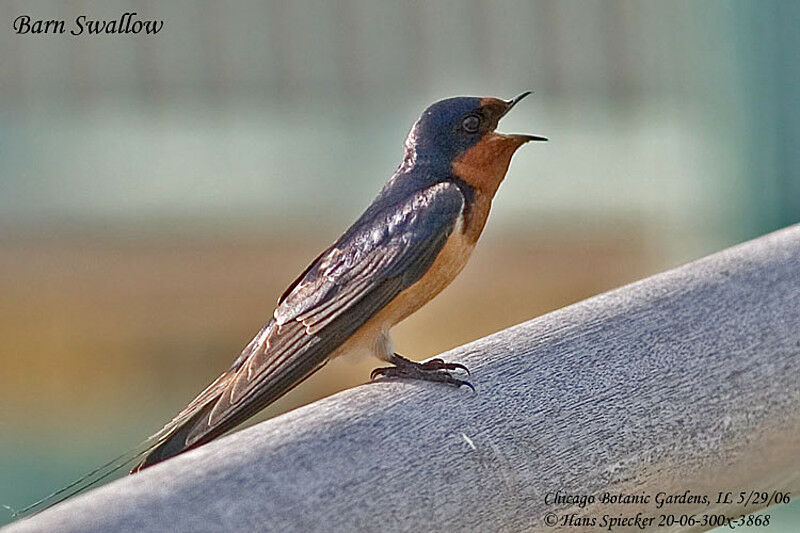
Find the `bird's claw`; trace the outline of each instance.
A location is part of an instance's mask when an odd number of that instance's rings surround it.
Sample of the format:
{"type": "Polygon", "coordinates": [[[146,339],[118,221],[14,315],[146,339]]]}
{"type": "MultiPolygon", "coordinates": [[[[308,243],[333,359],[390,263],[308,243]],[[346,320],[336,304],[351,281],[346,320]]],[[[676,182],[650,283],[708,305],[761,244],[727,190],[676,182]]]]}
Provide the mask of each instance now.
{"type": "Polygon", "coordinates": [[[373,381],[380,377],[384,377],[387,371],[391,369],[393,367],[383,367],[381,368],[376,368],[371,371],[370,376],[370,380],[373,381]]]}
{"type": "Polygon", "coordinates": [[[420,364],[420,368],[427,370],[461,370],[465,371],[468,376],[471,376],[471,372],[469,370],[465,365],[457,363],[448,363],[440,358],[435,358],[420,364]]]}
{"type": "MultiPolygon", "coordinates": [[[[429,361],[418,366],[404,367],[397,366],[376,368],[370,373],[370,379],[374,381],[379,378],[406,378],[437,382],[452,385],[459,388],[465,384],[475,392],[475,388],[470,382],[454,377],[446,370],[444,366],[435,368],[425,367],[426,364],[434,361],[429,361]]],[[[451,366],[452,364],[442,362],[444,365],[451,366]]],[[[458,365],[453,368],[459,368],[464,365],[458,365]]]]}
{"type": "Polygon", "coordinates": [[[477,392],[475,388],[471,383],[471,382],[464,380],[460,380],[456,378],[453,379],[455,380],[451,383],[459,388],[463,385],[465,385],[472,389],[473,393],[477,392]]]}

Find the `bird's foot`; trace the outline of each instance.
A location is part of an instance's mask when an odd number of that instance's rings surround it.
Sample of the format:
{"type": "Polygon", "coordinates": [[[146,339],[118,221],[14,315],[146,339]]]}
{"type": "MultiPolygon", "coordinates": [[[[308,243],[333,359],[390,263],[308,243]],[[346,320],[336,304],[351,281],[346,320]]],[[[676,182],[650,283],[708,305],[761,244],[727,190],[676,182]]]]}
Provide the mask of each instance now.
{"type": "Polygon", "coordinates": [[[415,362],[394,353],[389,361],[397,366],[378,368],[373,370],[370,376],[372,380],[379,378],[400,378],[417,379],[450,384],[458,387],[465,385],[475,391],[475,387],[469,382],[453,376],[449,371],[454,370],[463,370],[470,376],[468,368],[462,364],[454,363],[448,363],[441,359],[437,358],[421,363],[415,362]]]}

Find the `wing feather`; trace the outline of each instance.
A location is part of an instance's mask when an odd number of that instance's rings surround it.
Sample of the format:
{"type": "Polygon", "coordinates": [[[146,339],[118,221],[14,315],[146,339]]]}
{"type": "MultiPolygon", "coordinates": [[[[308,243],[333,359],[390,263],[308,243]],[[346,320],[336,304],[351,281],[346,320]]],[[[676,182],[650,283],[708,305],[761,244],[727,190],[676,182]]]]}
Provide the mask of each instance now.
{"type": "Polygon", "coordinates": [[[427,271],[452,232],[464,208],[465,200],[457,185],[449,182],[442,182],[413,194],[400,204],[356,223],[342,238],[317,258],[281,298],[272,319],[248,345],[229,371],[222,375],[197,398],[164,430],[163,450],[153,454],[153,462],[144,461],[145,466],[215,438],[251,416],[322,367],[329,355],[360,327],[401,292],[415,282],[427,271]],[[181,442],[169,442],[173,436],[181,442]]]}

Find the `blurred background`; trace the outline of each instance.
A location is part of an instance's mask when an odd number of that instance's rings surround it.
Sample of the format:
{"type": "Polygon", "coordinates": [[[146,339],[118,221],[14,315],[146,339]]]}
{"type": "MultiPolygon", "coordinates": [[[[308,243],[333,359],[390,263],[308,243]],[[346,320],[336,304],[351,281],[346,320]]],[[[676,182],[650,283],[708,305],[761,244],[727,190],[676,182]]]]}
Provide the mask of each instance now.
{"type": "MultiPolygon", "coordinates": [[[[398,352],[421,359],[577,301],[800,220],[800,3],[784,1],[643,2],[639,1],[261,2],[140,2],[118,1],[4,1],[0,6],[0,286],[0,504],[20,508],[131,447],[156,430],[230,363],[268,317],[283,288],[359,215],[400,161],[402,143],[411,124],[430,102],[453,95],[487,95],[508,98],[530,88],[536,92],[503,121],[501,131],[543,134],[552,141],[520,149],[497,197],[487,229],[468,267],[448,290],[395,330],[398,352]],[[21,13],[39,19],[114,19],[131,11],[165,23],[158,36],[16,35],[10,26],[21,13]]],[[[336,361],[256,418],[260,420],[368,380],[374,361],[336,361]]],[[[770,510],[782,518],[770,531],[800,519],[799,506],[770,510]]]]}

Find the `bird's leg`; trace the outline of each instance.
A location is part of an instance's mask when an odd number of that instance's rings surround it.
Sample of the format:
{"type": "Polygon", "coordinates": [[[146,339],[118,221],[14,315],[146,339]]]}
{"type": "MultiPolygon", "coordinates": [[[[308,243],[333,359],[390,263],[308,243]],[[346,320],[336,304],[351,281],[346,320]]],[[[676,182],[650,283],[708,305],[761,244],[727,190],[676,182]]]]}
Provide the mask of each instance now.
{"type": "Polygon", "coordinates": [[[448,371],[460,369],[470,373],[466,366],[456,363],[448,363],[439,358],[433,359],[423,363],[414,362],[396,353],[392,353],[388,361],[396,366],[373,369],[370,377],[373,380],[380,377],[419,379],[450,384],[458,387],[465,385],[475,390],[474,386],[467,381],[456,378],[448,371]]]}

